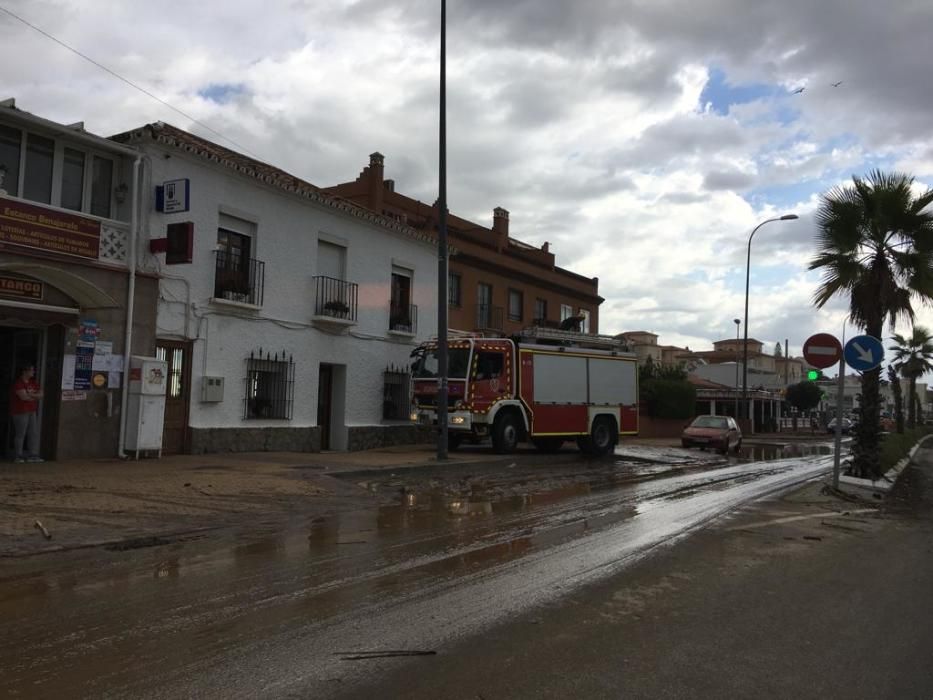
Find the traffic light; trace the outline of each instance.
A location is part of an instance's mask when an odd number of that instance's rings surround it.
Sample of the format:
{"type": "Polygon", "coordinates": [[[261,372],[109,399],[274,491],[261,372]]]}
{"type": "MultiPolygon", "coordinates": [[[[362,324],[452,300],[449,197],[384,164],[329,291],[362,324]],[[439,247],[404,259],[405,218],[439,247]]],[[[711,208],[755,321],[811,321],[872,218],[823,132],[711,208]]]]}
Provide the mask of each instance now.
{"type": "Polygon", "coordinates": [[[807,381],[818,381],[824,379],[823,372],[818,369],[810,369],[807,373],[807,381]]]}

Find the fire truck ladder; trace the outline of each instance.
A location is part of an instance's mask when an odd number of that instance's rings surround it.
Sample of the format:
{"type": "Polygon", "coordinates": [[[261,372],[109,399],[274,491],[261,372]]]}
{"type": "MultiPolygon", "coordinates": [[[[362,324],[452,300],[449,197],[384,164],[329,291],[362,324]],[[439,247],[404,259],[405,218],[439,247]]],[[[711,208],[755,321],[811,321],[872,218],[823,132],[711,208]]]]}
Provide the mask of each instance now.
{"type": "Polygon", "coordinates": [[[629,348],[625,340],[608,335],[592,334],[536,326],[524,329],[517,334],[517,338],[521,341],[544,344],[567,345],[596,349],[611,350],[619,352],[628,352],[629,348]]]}

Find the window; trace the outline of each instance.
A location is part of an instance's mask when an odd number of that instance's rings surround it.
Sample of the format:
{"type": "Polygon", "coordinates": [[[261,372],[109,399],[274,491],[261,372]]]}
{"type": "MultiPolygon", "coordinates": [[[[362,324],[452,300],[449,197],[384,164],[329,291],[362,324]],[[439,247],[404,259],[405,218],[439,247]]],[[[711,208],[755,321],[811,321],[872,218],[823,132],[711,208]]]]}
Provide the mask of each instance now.
{"type": "Polygon", "coordinates": [[[83,205],[85,160],[84,152],[65,147],[64,152],[62,175],[61,207],[81,212],[83,205]]]}
{"type": "Polygon", "coordinates": [[[221,227],[218,231],[218,244],[216,257],[214,297],[257,305],[262,304],[262,290],[263,264],[251,258],[252,240],[250,236],[221,227]]]}
{"type": "Polygon", "coordinates": [[[573,316],[573,311],[572,306],[565,304],[560,304],[560,321],[563,321],[569,317],[573,316]]]}
{"type": "Polygon", "coordinates": [[[462,304],[461,291],[461,275],[456,273],[448,273],[448,305],[450,306],[459,308],[462,304]]]}
{"type": "Polygon", "coordinates": [[[476,368],[474,378],[477,381],[497,379],[502,375],[504,363],[504,354],[500,352],[481,352],[477,353],[476,368]]]}
{"type": "Polygon", "coordinates": [[[319,240],[318,245],[317,271],[319,276],[327,277],[332,279],[344,281],[346,278],[346,247],[319,240]]]}
{"type": "Polygon", "coordinates": [[[414,333],[415,329],[417,309],[411,304],[412,292],[412,271],[393,265],[391,283],[390,316],[390,330],[403,332],[414,333]]]}
{"type": "Polygon", "coordinates": [[[520,290],[509,289],[509,297],[508,318],[512,321],[521,321],[523,317],[523,294],[520,290]]]}
{"type": "Polygon", "coordinates": [[[581,330],[584,333],[590,333],[590,314],[589,310],[580,308],[579,315],[582,319],[581,330]]]}
{"type": "Polygon", "coordinates": [[[111,158],[92,154],[42,136],[0,124],[0,189],[10,195],[75,211],[83,211],[105,219],[112,216],[112,201],[114,189],[115,161],[111,158]]]}
{"type": "Polygon", "coordinates": [[[410,405],[410,374],[398,368],[387,368],[384,373],[383,404],[383,420],[399,420],[408,418],[410,405]]]}
{"type": "Polygon", "coordinates": [[[25,174],[23,190],[23,197],[27,199],[51,205],[53,164],[54,160],[54,141],[34,134],[28,134],[27,139],[25,174]]]}
{"type": "Polygon", "coordinates": [[[247,361],[244,419],[292,419],[295,365],[291,356],[286,357],[285,352],[273,355],[267,351],[264,357],[261,348],[257,354],[251,353],[247,361]]]}
{"type": "Polygon", "coordinates": [[[542,323],[547,320],[547,301],[538,297],[535,301],[535,307],[534,320],[539,323],[542,323]]]}
{"type": "Polygon", "coordinates": [[[19,191],[19,167],[21,155],[21,131],[0,125],[0,189],[13,196],[17,196],[19,191]]]}
{"type": "Polygon", "coordinates": [[[113,189],[113,163],[110,159],[94,156],[92,162],[91,202],[90,207],[90,214],[108,219],[111,215],[111,197],[113,189]]]}

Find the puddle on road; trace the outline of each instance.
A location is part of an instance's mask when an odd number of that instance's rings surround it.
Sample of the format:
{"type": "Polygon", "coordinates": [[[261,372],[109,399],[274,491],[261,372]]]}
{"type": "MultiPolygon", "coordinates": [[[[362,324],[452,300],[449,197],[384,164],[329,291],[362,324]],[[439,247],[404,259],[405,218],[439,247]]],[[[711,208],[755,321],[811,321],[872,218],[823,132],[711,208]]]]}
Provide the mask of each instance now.
{"type": "Polygon", "coordinates": [[[744,444],[736,460],[743,462],[769,461],[800,457],[821,456],[833,454],[833,446],[828,444],[788,443],[790,444],[744,444]]]}

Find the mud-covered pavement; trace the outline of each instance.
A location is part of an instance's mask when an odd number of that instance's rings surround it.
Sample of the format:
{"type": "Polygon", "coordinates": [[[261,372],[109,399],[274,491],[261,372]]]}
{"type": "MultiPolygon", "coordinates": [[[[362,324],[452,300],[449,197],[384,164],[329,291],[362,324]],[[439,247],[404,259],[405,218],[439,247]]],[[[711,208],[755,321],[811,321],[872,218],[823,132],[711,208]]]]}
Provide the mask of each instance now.
{"type": "Polygon", "coordinates": [[[393,657],[438,651],[501,620],[611,574],[740,505],[824,473],[832,460],[824,456],[752,463],[702,452],[669,451],[680,462],[666,465],[648,451],[634,458],[623,450],[617,458],[596,465],[558,455],[549,465],[521,464],[524,456],[500,466],[463,465],[426,479],[415,471],[347,474],[334,480],[353,486],[369,498],[364,506],[323,515],[303,513],[284,521],[254,520],[253,526],[127,550],[104,550],[30,558],[29,565],[0,577],[0,690],[29,697],[205,695],[219,697],[283,696],[321,697],[365,679],[346,665],[351,656],[367,655],[367,673],[391,666],[393,657]]]}

